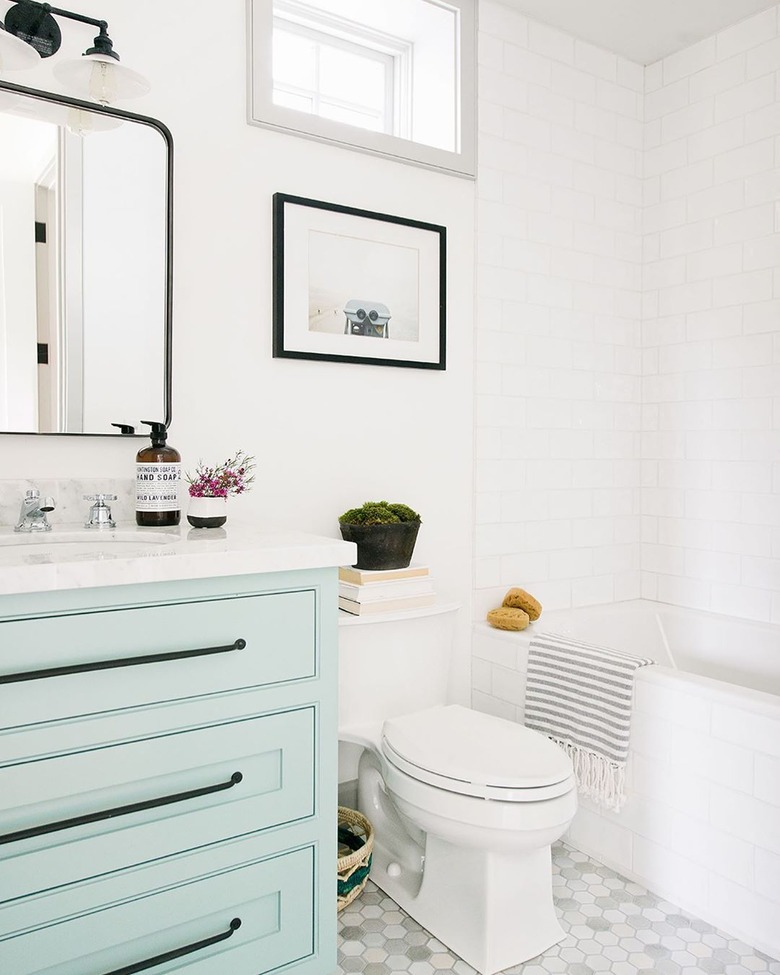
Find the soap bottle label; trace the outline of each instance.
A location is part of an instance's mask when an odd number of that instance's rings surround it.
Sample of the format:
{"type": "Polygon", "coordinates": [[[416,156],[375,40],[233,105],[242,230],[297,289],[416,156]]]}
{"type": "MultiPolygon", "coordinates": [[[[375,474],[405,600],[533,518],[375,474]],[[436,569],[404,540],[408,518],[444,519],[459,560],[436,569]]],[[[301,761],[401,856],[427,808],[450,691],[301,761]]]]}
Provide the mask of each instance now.
{"type": "Polygon", "coordinates": [[[136,510],[155,512],[178,511],[180,507],[179,498],[179,487],[181,480],[181,463],[137,463],[136,468],[136,510]]]}

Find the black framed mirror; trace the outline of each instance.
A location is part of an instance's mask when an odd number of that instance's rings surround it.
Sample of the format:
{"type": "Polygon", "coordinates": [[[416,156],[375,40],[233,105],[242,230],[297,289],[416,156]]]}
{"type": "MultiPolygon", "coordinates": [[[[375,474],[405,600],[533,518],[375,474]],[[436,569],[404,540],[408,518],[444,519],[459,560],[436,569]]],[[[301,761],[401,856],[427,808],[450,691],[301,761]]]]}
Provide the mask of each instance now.
{"type": "Polygon", "coordinates": [[[173,141],[169,129],[156,119],[0,80],[0,433],[26,434],[103,435],[143,434],[140,419],[172,420],[172,323],[173,141]]]}

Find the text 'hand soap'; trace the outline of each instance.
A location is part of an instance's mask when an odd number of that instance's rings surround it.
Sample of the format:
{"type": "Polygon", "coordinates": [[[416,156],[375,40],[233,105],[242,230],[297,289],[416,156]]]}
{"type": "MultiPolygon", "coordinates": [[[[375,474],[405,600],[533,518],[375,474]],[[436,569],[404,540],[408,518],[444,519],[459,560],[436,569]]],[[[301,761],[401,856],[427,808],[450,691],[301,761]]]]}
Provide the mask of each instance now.
{"type": "Polygon", "coordinates": [[[151,427],[151,445],[139,450],[136,456],[136,521],[139,526],[152,527],[174,526],[179,524],[181,513],[179,497],[181,478],[181,455],[176,449],[167,445],[167,428],[163,422],[141,421],[151,427]]]}

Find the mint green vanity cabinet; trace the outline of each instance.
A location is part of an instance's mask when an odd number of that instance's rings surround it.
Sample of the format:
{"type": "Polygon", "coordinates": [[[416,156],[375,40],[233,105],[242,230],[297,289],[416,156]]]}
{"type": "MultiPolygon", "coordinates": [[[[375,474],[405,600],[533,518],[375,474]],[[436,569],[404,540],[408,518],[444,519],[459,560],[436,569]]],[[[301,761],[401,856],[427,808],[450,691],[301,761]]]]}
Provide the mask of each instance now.
{"type": "Polygon", "coordinates": [[[57,959],[57,965],[46,972],[68,975],[116,972],[126,970],[116,960],[162,961],[146,971],[186,973],[190,975],[255,975],[298,963],[295,970],[311,970],[316,949],[315,908],[312,877],[316,868],[315,848],[308,846],[270,857],[218,864],[207,873],[178,873],[175,885],[151,887],[142,881],[154,881],[153,875],[138,878],[132,898],[117,903],[108,899],[112,889],[98,885],[92,893],[103,898],[102,904],[59,923],[49,924],[19,936],[6,970],[17,975],[38,975],[40,960],[57,959]],[[182,953],[174,961],[163,961],[172,948],[182,953]]]}
{"type": "Polygon", "coordinates": [[[259,975],[282,968],[300,975],[331,975],[335,968],[336,756],[336,569],[316,569],[0,597],[0,972],[12,975],[105,975],[146,971],[156,975],[259,975]]]}
{"type": "Polygon", "coordinates": [[[112,590],[124,601],[112,609],[0,620],[0,642],[4,674],[92,667],[57,677],[57,694],[41,694],[36,680],[18,681],[13,699],[0,710],[0,727],[85,713],[98,706],[99,710],[157,702],[163,689],[178,698],[256,686],[265,686],[314,678],[316,665],[315,590],[307,589],[248,595],[242,591],[215,598],[189,599],[179,594],[164,605],[158,600],[128,606],[121,590],[112,590]],[[99,669],[101,664],[132,661],[136,664],[99,669]]]}

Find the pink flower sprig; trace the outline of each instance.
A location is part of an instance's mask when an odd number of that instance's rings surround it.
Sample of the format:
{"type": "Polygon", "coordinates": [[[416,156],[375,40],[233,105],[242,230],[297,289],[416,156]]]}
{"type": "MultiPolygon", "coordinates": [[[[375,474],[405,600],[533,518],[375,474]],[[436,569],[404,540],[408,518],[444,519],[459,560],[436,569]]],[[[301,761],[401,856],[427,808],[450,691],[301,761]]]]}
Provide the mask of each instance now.
{"type": "Polygon", "coordinates": [[[239,450],[235,455],[216,467],[206,467],[201,460],[196,467],[194,475],[186,474],[186,479],[189,484],[189,496],[194,497],[204,497],[225,498],[242,494],[249,490],[254,481],[255,458],[239,450]]]}

